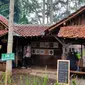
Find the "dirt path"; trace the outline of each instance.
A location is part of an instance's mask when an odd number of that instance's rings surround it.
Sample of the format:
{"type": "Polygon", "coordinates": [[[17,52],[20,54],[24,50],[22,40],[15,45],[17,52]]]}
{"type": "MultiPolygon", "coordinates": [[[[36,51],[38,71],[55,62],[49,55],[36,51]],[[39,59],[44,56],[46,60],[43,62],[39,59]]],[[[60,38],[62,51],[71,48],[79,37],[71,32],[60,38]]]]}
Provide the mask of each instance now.
{"type": "MultiPolygon", "coordinates": [[[[56,82],[57,73],[56,69],[45,69],[47,70],[39,68],[25,69],[20,69],[22,68],[18,69],[13,69],[13,73],[14,75],[17,74],[28,74],[34,76],[45,77],[47,74],[48,78],[52,81],[50,83],[52,82],[53,83],[56,82]]],[[[71,85],[72,85],[72,81],[75,81],[76,83],[76,85],[85,85],[85,79],[79,78],[75,78],[77,79],[71,79],[71,85]]],[[[52,85],[54,84],[51,84],[52,85]]]]}

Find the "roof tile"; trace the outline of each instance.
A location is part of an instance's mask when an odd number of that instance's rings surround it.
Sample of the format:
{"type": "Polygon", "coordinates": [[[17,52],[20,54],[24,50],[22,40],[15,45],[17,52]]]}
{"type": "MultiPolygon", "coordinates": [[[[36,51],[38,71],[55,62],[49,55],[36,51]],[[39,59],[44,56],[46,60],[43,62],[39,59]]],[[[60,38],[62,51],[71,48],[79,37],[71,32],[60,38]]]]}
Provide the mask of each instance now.
{"type": "Polygon", "coordinates": [[[61,27],[59,33],[58,32],[58,37],[71,38],[85,38],[85,26],[69,26],[65,27],[61,27]]]}
{"type": "Polygon", "coordinates": [[[0,15],[0,21],[1,21],[8,26],[8,21],[4,16],[0,15]]]}
{"type": "Polygon", "coordinates": [[[2,36],[8,33],[8,31],[6,30],[0,30],[0,36],[2,36]]]}
{"type": "Polygon", "coordinates": [[[42,35],[42,34],[48,27],[49,26],[45,26],[41,25],[43,26],[39,25],[15,25],[14,28],[14,32],[24,37],[34,36],[38,36],[42,35]]]}

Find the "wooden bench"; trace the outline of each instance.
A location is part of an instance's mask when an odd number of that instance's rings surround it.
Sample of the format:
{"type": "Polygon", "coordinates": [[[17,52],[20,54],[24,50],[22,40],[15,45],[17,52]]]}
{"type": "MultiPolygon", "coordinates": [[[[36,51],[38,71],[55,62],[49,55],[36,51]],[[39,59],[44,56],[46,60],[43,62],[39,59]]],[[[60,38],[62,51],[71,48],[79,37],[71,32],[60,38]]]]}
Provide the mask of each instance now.
{"type": "Polygon", "coordinates": [[[83,77],[85,78],[85,72],[79,71],[70,71],[70,74],[74,76],[83,77]]]}
{"type": "Polygon", "coordinates": [[[79,74],[85,74],[85,72],[79,71],[70,71],[70,73],[79,74]]]}

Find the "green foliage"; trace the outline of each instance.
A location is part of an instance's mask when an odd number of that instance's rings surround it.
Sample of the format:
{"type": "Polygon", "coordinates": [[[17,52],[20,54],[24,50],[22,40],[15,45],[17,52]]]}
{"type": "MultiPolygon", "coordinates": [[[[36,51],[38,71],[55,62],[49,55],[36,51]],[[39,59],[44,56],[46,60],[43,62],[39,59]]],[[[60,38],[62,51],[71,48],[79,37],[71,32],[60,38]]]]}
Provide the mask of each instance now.
{"type": "MultiPolygon", "coordinates": [[[[1,76],[2,76],[0,81],[0,85],[6,84],[5,83],[6,73],[4,71],[1,76]]],[[[13,82],[13,80],[11,76],[8,76],[7,81],[8,84],[12,84],[13,82]]]]}
{"type": "Polygon", "coordinates": [[[25,14],[20,20],[19,19],[20,24],[28,24],[28,20],[25,14]]]}
{"type": "Polygon", "coordinates": [[[28,80],[28,76],[26,76],[26,78],[25,85],[30,85],[30,81],[28,80]]]}
{"type": "Polygon", "coordinates": [[[77,85],[74,79],[72,82],[72,85],[77,85]]]}
{"type": "MultiPolygon", "coordinates": [[[[0,3],[0,14],[4,16],[8,19],[9,17],[9,0],[1,0],[0,3]]],[[[19,4],[19,0],[15,0],[16,4],[15,2],[14,9],[14,14],[15,18],[14,16],[14,22],[17,22],[18,24],[18,21],[20,17],[19,18],[20,11],[19,4]]]]}
{"type": "MultiPolygon", "coordinates": [[[[30,24],[34,23],[34,24],[38,23],[36,24],[40,23],[41,25],[43,17],[42,10],[43,12],[43,9],[42,4],[43,6],[43,1],[41,0],[41,2],[37,0],[15,0],[14,9],[14,22],[22,24],[27,24],[31,23],[30,24]]],[[[62,19],[66,17],[72,13],[73,12],[80,8],[81,6],[85,5],[85,0],[57,0],[56,2],[56,0],[52,2],[53,6],[53,22],[57,22],[62,19]]],[[[9,0],[0,0],[0,14],[4,16],[8,19],[9,17],[9,0]]],[[[46,17],[44,18],[48,19],[48,23],[50,20],[50,7],[51,9],[50,4],[52,4],[48,2],[51,0],[46,0],[45,5],[45,15],[46,17]]]]}
{"type": "Polygon", "coordinates": [[[23,85],[23,80],[22,82],[23,78],[22,80],[22,75],[20,75],[20,85],[23,85]]]}
{"type": "Polygon", "coordinates": [[[44,80],[42,85],[47,85],[48,80],[48,76],[46,76],[45,75],[44,80]]]}
{"type": "MultiPolygon", "coordinates": [[[[30,76],[30,79],[28,76],[28,74],[24,76],[25,75],[22,75],[18,76],[21,78],[19,80],[18,78],[19,84],[20,85],[48,85],[48,76],[44,76],[44,78],[39,77],[35,76],[30,76]]],[[[8,76],[8,82],[6,82],[10,85],[17,85],[17,83],[13,78],[13,77],[8,76]]],[[[2,78],[0,75],[0,85],[4,85],[5,83],[5,72],[3,72],[2,74],[2,78]]],[[[76,80],[78,79],[74,79],[73,78],[72,83],[71,85],[81,85],[80,83],[78,84],[77,84],[76,80]]],[[[60,84],[57,82],[55,82],[54,85],[67,85],[65,84],[60,84]]],[[[17,76],[17,75],[16,74],[16,76],[17,76]]]]}
{"type": "Polygon", "coordinates": [[[37,80],[38,79],[34,78],[33,83],[33,85],[37,85],[37,80]]]}
{"type": "Polygon", "coordinates": [[[4,73],[3,71],[2,76],[0,80],[0,85],[4,84],[5,82],[5,71],[4,73]]]}
{"type": "Polygon", "coordinates": [[[12,81],[12,77],[10,76],[8,76],[8,84],[12,84],[13,82],[12,81]]]}
{"type": "Polygon", "coordinates": [[[55,85],[59,85],[57,81],[56,83],[53,84],[55,85]]]}

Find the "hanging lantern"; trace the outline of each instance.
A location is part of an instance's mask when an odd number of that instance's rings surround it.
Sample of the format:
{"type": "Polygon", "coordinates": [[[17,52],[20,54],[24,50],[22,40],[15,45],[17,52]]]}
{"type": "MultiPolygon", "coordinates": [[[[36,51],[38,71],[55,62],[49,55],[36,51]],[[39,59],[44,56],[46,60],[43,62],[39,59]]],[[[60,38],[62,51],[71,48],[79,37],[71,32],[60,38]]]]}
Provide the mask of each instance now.
{"type": "Polygon", "coordinates": [[[0,45],[0,50],[2,47],[2,45],[0,45]]]}
{"type": "Polygon", "coordinates": [[[7,42],[7,38],[6,40],[5,38],[1,40],[4,44],[5,43],[7,42]]]}

